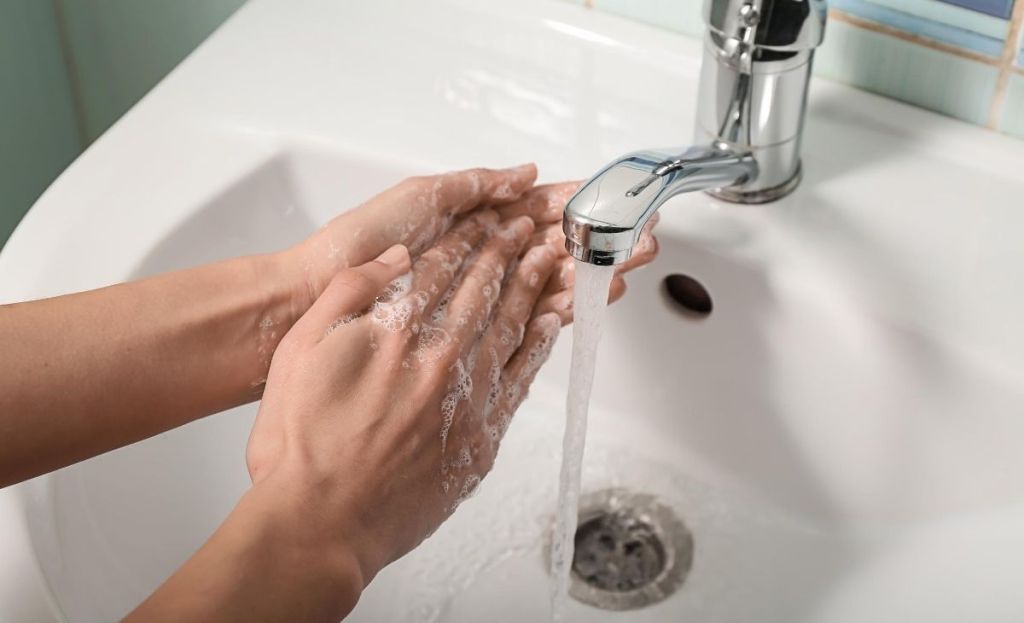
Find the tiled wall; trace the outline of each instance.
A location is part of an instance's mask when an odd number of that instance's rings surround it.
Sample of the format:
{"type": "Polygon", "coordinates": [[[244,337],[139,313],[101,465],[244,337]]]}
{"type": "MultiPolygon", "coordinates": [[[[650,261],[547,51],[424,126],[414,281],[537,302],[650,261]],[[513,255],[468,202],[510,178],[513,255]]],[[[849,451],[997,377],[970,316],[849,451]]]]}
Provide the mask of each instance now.
{"type": "MultiPolygon", "coordinates": [[[[1024,138],[1024,0],[969,0],[829,0],[830,11],[825,44],[816,54],[815,71],[821,75],[974,123],[1024,138]]],[[[703,35],[701,9],[703,0],[569,0],[581,4],[698,37],[703,35]]]]}

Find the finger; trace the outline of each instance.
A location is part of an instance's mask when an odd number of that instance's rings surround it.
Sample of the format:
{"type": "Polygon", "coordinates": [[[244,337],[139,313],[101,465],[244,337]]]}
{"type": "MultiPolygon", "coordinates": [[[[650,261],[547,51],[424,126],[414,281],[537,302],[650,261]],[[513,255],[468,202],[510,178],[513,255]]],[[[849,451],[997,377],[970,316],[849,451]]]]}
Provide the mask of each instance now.
{"type": "Polygon", "coordinates": [[[556,314],[549,313],[534,318],[527,327],[523,341],[502,371],[500,382],[502,390],[495,407],[483,421],[484,436],[490,443],[492,461],[498,444],[505,433],[515,412],[526,397],[529,389],[543,363],[547,361],[556,342],[562,323],[556,314]]]}
{"type": "Polygon", "coordinates": [[[536,166],[531,163],[505,169],[497,170],[493,169],[479,168],[447,173],[427,178],[431,185],[430,191],[436,206],[442,213],[459,214],[481,205],[504,205],[518,200],[536,182],[537,172],[536,166]]]}
{"type": "Polygon", "coordinates": [[[521,217],[500,225],[495,235],[486,242],[475,259],[468,264],[448,306],[447,313],[444,323],[448,332],[461,346],[460,356],[466,355],[482,333],[500,295],[502,284],[510,264],[518,255],[520,250],[533,232],[534,224],[529,218],[521,217]]]}
{"type": "MultiPolygon", "coordinates": [[[[573,292],[570,288],[551,294],[544,294],[538,302],[534,313],[535,317],[551,313],[557,314],[561,319],[563,325],[571,323],[573,319],[573,292]]],[[[621,299],[626,290],[626,284],[622,276],[617,275],[612,280],[609,290],[609,304],[621,299]]]]}
{"type": "Polygon", "coordinates": [[[610,286],[608,302],[609,305],[614,303],[621,299],[625,294],[627,290],[627,284],[624,278],[620,276],[616,276],[613,280],[610,286]]]}
{"type": "Polygon", "coordinates": [[[325,290],[291,329],[285,339],[311,344],[317,343],[334,329],[350,321],[372,304],[389,283],[410,270],[411,261],[408,250],[403,245],[395,245],[370,262],[338,272],[325,290]]]}
{"type": "Polygon", "coordinates": [[[554,294],[572,288],[575,280],[576,261],[571,257],[567,255],[559,260],[557,269],[549,280],[545,290],[546,294],[554,294]]]}
{"type": "Polygon", "coordinates": [[[433,244],[436,239],[446,231],[455,217],[479,206],[504,204],[516,200],[533,185],[537,174],[536,166],[531,163],[501,170],[478,168],[410,179],[399,186],[400,191],[412,195],[408,200],[414,211],[428,215],[425,224],[415,229],[415,234],[406,235],[404,241],[414,255],[418,255],[433,244]]]}
{"type": "Polygon", "coordinates": [[[549,246],[560,255],[568,257],[568,252],[565,248],[564,242],[565,238],[562,228],[561,222],[539,225],[528,245],[529,248],[545,245],[549,246]]]}
{"type": "Polygon", "coordinates": [[[432,247],[425,251],[413,264],[413,280],[411,290],[419,298],[416,313],[429,316],[446,297],[452,297],[451,287],[468,257],[476,250],[483,239],[498,223],[498,215],[492,209],[484,209],[473,213],[459,222],[432,247]]]}
{"type": "Polygon", "coordinates": [[[493,317],[481,342],[473,375],[474,399],[472,403],[482,417],[487,418],[496,406],[501,393],[501,373],[513,354],[520,346],[524,338],[525,328],[531,317],[535,305],[543,290],[544,284],[555,265],[553,251],[547,247],[536,247],[528,252],[514,272],[505,287],[493,317]]]}
{"type": "Polygon", "coordinates": [[[503,221],[520,216],[528,216],[539,224],[560,222],[566,204],[580,186],[580,181],[566,182],[537,186],[525,192],[521,198],[499,209],[503,221]]]}
{"type": "Polygon", "coordinates": [[[647,221],[632,251],[630,258],[625,262],[616,266],[617,274],[622,274],[650,263],[656,257],[658,250],[658,242],[652,231],[660,219],[660,215],[656,213],[647,221]]]}
{"type": "Polygon", "coordinates": [[[536,165],[528,164],[508,169],[477,169],[427,176],[409,178],[373,197],[358,207],[333,219],[304,245],[305,261],[314,262],[328,261],[337,266],[353,266],[364,262],[395,244],[404,244],[414,257],[430,247],[451,225],[456,216],[480,205],[500,205],[517,199],[536,181],[536,165]]]}
{"type": "Polygon", "coordinates": [[[495,347],[498,369],[502,369],[520,344],[525,326],[532,316],[536,304],[556,264],[553,252],[549,247],[536,247],[526,254],[504,288],[487,332],[482,340],[485,348],[495,347]]]}

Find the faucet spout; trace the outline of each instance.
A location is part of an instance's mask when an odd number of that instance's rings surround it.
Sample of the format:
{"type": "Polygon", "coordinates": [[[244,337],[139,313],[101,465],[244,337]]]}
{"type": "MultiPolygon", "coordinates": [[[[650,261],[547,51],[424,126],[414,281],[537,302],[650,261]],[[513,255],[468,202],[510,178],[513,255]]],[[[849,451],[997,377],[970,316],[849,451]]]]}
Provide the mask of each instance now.
{"type": "Polygon", "coordinates": [[[612,265],[624,262],[629,258],[645,223],[670,198],[679,194],[741,185],[757,177],[758,169],[756,161],[750,153],[738,152],[723,145],[691,147],[679,153],[655,150],[636,152],[613,161],[582,185],[565,207],[563,222],[567,250],[576,259],[596,265],[612,265]]]}
{"type": "Polygon", "coordinates": [[[727,202],[759,204],[777,200],[794,191],[802,178],[801,145],[813,54],[824,38],[827,12],[826,0],[704,0],[704,18],[707,26],[696,113],[696,145],[680,153],[665,151],[641,151],[613,161],[584,184],[565,207],[563,222],[567,250],[575,259],[603,266],[627,261],[645,223],[670,196],[700,190],[727,202]]]}

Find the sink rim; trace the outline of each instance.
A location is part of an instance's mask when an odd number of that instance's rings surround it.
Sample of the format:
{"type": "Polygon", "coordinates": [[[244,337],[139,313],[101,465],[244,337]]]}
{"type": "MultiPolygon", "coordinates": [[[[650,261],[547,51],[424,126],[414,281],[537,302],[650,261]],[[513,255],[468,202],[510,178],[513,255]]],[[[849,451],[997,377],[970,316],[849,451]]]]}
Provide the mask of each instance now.
{"type": "MultiPolygon", "coordinates": [[[[153,243],[171,231],[191,210],[230,179],[297,146],[311,144],[333,151],[383,157],[397,150],[426,170],[470,164],[469,150],[454,148],[436,159],[416,137],[392,137],[387,146],[378,145],[359,129],[326,124],[318,137],[292,132],[273,103],[242,96],[229,106],[224,91],[204,69],[205,63],[223,63],[232,58],[231,47],[245,41],[246,29],[279,19],[288,9],[284,0],[257,0],[246,5],[230,22],[68,168],[39,199],[0,253],[0,301],[25,300],[122,280],[153,243]],[[183,195],[171,200],[152,196],[151,183],[188,162],[186,174],[179,178],[183,195]],[[126,185],[113,182],[125,158],[137,166],[126,185]],[[89,267],[77,261],[83,249],[90,252],[89,267]]],[[[892,131],[908,150],[901,157],[923,154],[959,165],[972,163],[1009,180],[1020,174],[1011,163],[1024,161],[1024,145],[1014,139],[818,78],[812,87],[812,103],[825,96],[845,103],[837,110],[850,123],[872,122],[892,131]],[[863,108],[881,116],[872,118],[863,108]]],[[[620,52],[639,65],[657,60],[678,62],[680,67],[665,70],[672,75],[691,75],[700,55],[700,42],[560,2],[493,3],[481,10],[466,0],[444,0],[443,8],[532,22],[538,37],[550,40],[560,37],[597,56],[608,53],[607,39],[624,45],[620,52]],[[554,33],[545,20],[564,20],[583,31],[554,33]]],[[[12,510],[0,520],[14,525],[9,539],[29,538],[19,495],[33,495],[31,487],[47,485],[49,475],[0,492],[0,509],[12,510]]],[[[344,100],[334,113],[357,120],[374,112],[359,102],[344,100]]],[[[424,8],[400,5],[410,21],[430,17],[424,8]]],[[[367,10],[379,16],[395,10],[390,0],[367,10]]],[[[491,128],[484,120],[467,122],[469,129],[484,132],[491,128]]],[[[549,149],[541,155],[556,170],[557,149],[549,149]]],[[[628,139],[610,139],[603,148],[617,151],[628,139]]],[[[24,570],[38,564],[32,558],[12,561],[24,570]]],[[[693,102],[679,102],[684,116],[692,113],[693,102]]],[[[588,162],[618,154],[596,153],[588,162]]],[[[809,125],[818,118],[812,109],[809,125]]],[[[695,235],[710,231],[697,227],[695,235]]]]}

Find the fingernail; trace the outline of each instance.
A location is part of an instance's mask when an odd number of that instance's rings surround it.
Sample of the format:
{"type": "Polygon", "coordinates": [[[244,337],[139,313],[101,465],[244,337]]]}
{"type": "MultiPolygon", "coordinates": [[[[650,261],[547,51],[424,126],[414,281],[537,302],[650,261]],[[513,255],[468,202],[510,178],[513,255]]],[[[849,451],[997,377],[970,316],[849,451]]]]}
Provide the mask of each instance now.
{"type": "Polygon", "coordinates": [[[396,244],[377,257],[376,261],[393,266],[399,266],[403,265],[409,261],[409,253],[407,248],[401,244],[396,244]]]}

